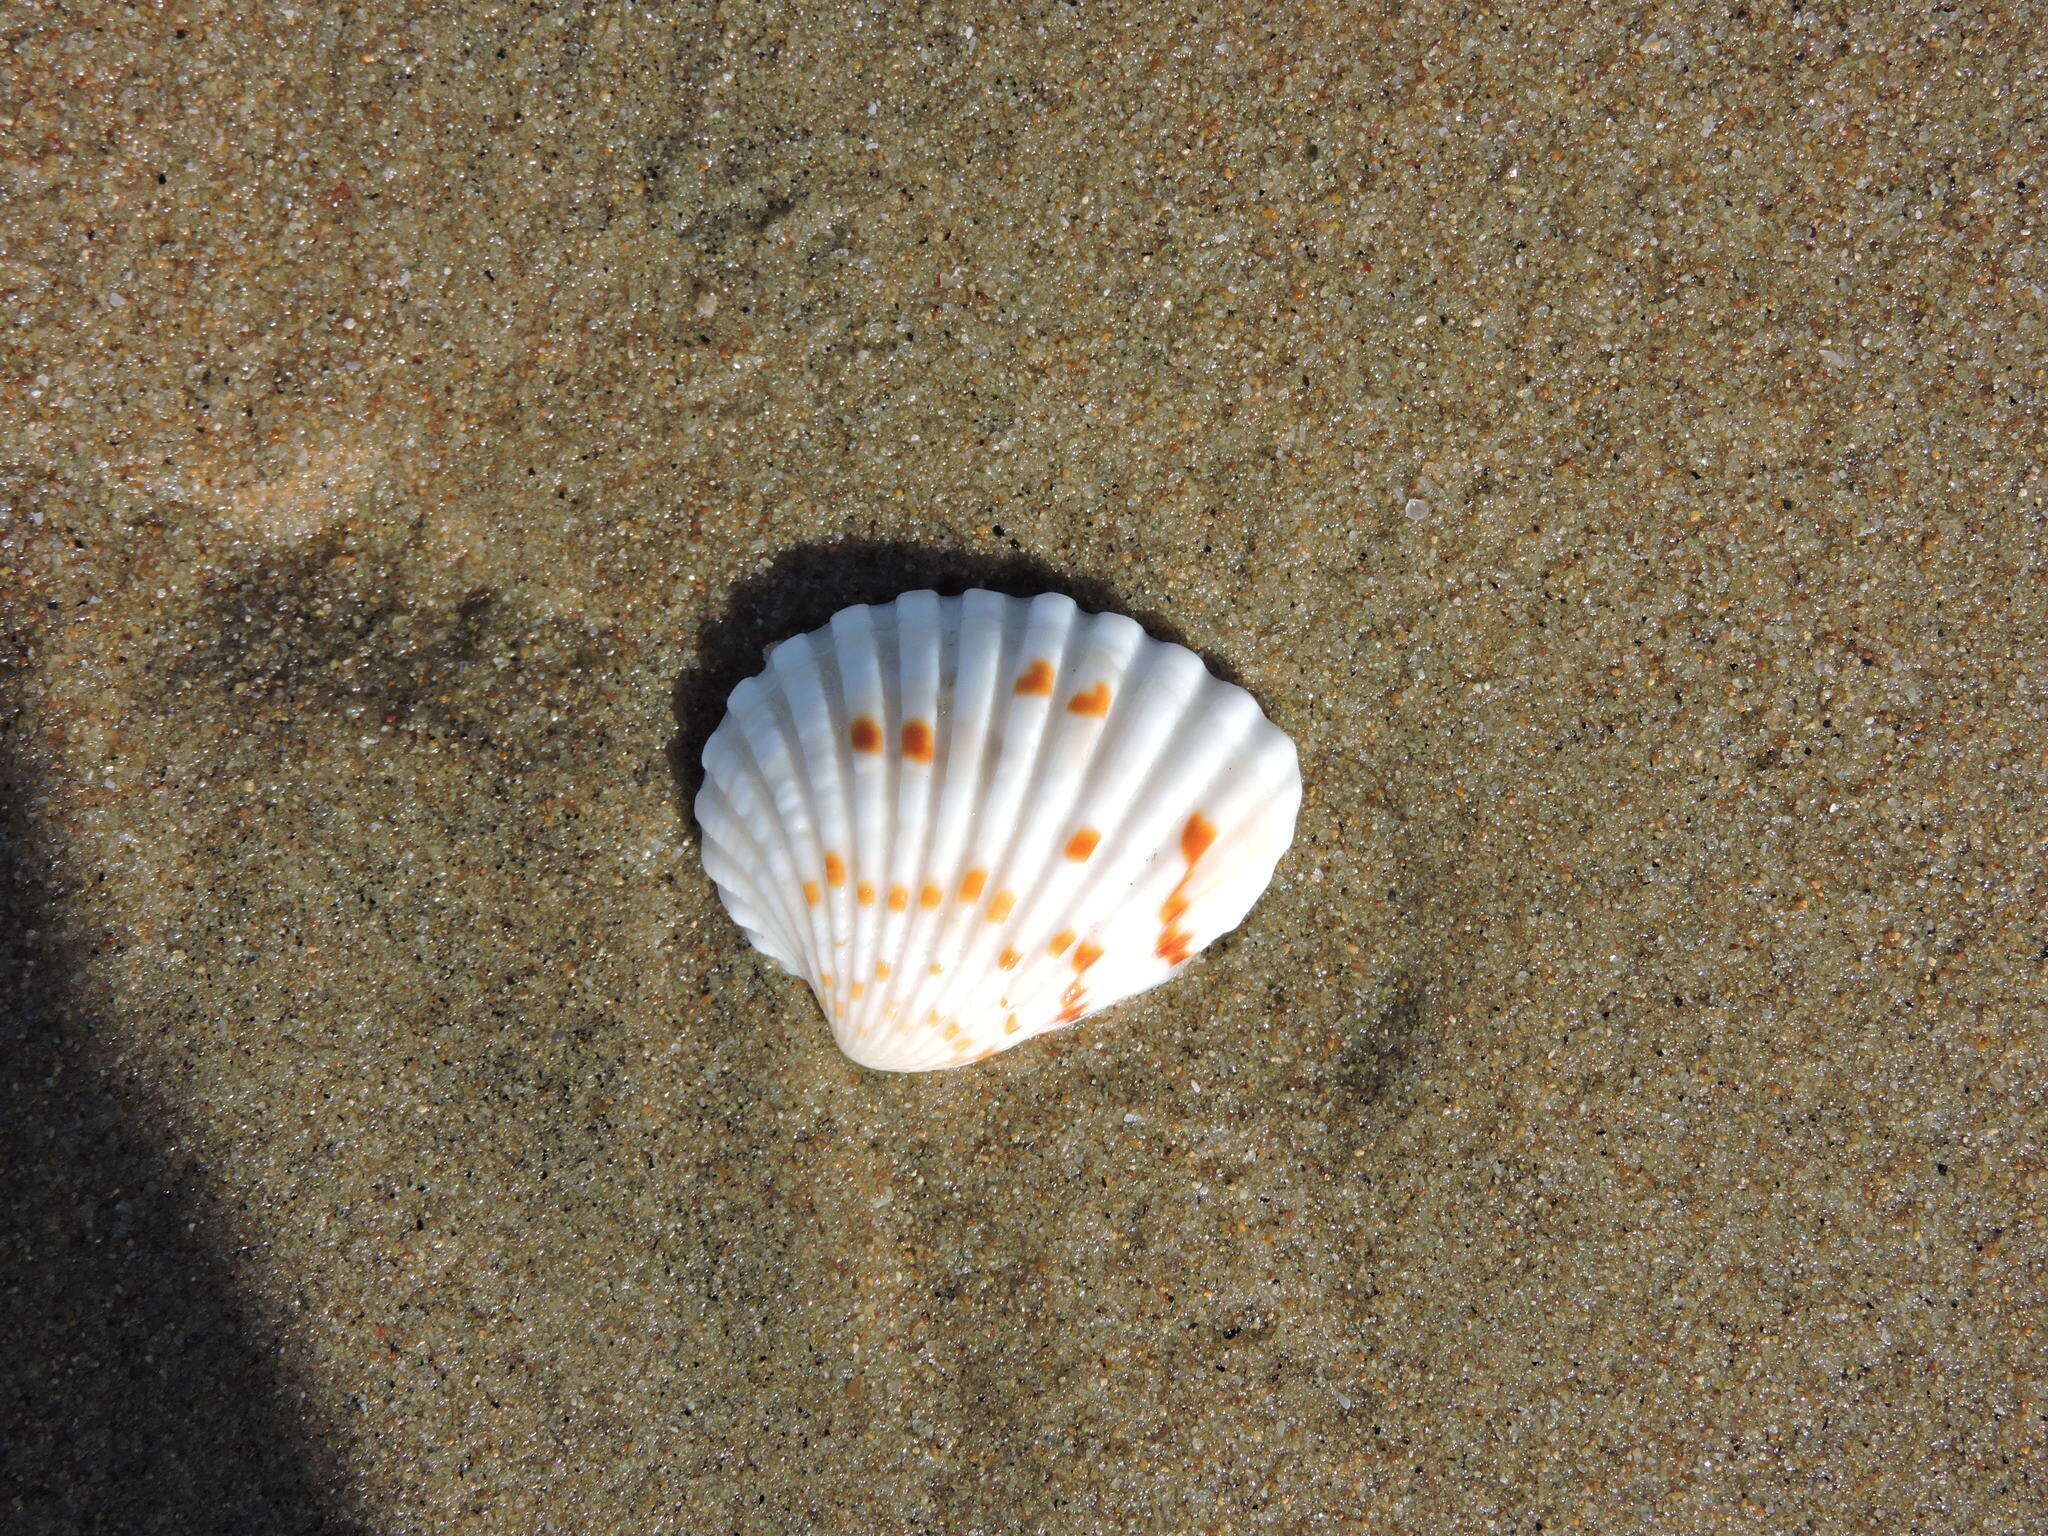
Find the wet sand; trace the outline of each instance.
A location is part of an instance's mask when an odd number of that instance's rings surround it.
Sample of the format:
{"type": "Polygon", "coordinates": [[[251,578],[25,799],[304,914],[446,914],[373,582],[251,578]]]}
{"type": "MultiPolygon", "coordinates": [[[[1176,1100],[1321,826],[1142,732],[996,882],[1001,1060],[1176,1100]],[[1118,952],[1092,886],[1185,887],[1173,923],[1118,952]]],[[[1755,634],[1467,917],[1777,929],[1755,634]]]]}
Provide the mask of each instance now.
{"type": "Polygon", "coordinates": [[[1875,17],[1685,3],[1624,13],[1220,7],[661,8],[14,10],[0,200],[0,773],[5,795],[7,1412],[0,1525],[40,1532],[2023,1532],[2048,1504],[2043,1154],[2048,568],[2044,523],[2041,15],[1897,7],[1875,17]],[[1308,794],[1297,845],[1251,920],[1167,990],[964,1072],[894,1079],[843,1061],[803,991],[748,950],[703,878],[682,797],[724,694],[771,641],[856,600],[975,584],[1066,591],[1197,646],[1300,742],[1308,794]]]}

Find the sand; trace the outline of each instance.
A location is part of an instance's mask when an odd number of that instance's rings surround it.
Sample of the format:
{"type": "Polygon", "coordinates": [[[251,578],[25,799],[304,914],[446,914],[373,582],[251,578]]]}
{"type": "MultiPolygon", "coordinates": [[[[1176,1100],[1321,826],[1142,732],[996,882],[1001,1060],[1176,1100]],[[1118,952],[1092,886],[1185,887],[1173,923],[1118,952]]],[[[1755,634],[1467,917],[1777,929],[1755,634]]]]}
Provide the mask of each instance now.
{"type": "Polygon", "coordinates": [[[2002,1533],[2038,1530],[2048,1499],[2043,960],[2048,603],[2042,473],[2044,18],[2036,7],[1468,7],[524,5],[68,7],[13,5],[0,92],[0,680],[6,828],[5,1370],[0,1524],[15,1532],[1172,1532],[2002,1533]],[[922,584],[1064,590],[1197,646],[1300,742],[1308,794],[1298,842],[1252,919],[1165,991],[964,1072],[897,1079],[846,1063],[801,988],[749,951],[704,880],[682,798],[724,695],[772,638],[922,584]]]}

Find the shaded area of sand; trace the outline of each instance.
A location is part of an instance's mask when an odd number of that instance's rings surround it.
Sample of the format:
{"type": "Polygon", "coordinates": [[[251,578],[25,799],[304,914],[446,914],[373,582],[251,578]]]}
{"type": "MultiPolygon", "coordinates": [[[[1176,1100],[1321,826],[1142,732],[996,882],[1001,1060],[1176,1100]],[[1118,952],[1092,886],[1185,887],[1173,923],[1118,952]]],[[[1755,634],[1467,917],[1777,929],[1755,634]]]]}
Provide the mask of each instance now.
{"type": "Polygon", "coordinates": [[[2020,1532],[2048,1497],[2042,1334],[2044,624],[2040,17],[1899,6],[1880,18],[1687,4],[1549,21],[1469,9],[659,7],[18,10],[7,35],[0,494],[7,862],[7,1301],[26,1347],[9,1351],[0,1512],[11,1530],[2020,1532]],[[913,1081],[865,1075],[835,1055],[806,997],[745,950],[697,868],[676,774],[765,639],[923,582],[1050,586],[1139,615],[1230,669],[1301,744],[1309,793],[1298,846],[1250,923],[1160,995],[969,1071],[913,1081]]]}

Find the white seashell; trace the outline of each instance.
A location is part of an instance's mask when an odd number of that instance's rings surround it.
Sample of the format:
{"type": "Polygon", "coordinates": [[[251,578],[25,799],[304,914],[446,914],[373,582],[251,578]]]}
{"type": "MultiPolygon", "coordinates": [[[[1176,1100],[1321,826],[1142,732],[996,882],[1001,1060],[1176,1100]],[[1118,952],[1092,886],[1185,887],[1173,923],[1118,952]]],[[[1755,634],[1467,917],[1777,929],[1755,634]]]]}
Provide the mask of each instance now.
{"type": "Polygon", "coordinates": [[[1068,1024],[1160,983],[1249,912],[1291,841],[1302,792],[1296,748],[1244,690],[1216,679],[1187,648],[1152,639],[1129,617],[1086,614],[1061,594],[1018,599],[976,589],[956,598],[913,591],[886,605],[848,607],[822,628],[770,647],[765,672],[740,684],[704,752],[705,780],[696,802],[705,866],[733,918],[763,953],[810,984],[845,1054],[867,1067],[909,1072],[959,1065],[1068,1024]]]}

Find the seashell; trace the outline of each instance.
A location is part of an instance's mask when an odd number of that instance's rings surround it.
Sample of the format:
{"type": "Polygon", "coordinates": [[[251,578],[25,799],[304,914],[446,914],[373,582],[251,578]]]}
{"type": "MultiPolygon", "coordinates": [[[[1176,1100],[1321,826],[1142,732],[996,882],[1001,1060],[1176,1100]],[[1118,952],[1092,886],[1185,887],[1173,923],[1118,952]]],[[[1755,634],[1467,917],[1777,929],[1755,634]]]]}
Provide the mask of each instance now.
{"type": "Polygon", "coordinates": [[[704,752],[705,779],[696,803],[705,866],[731,915],[761,952],[810,985],[845,1054],[866,1067],[911,1072],[960,1065],[1069,1024],[1171,978],[1193,955],[1244,919],[1291,841],[1302,792],[1296,747],[1244,690],[1216,679],[1188,648],[1154,639],[1127,616],[1087,613],[1058,593],[1023,599],[977,589],[953,598],[913,591],[886,605],[848,607],[821,628],[770,647],[764,672],[739,684],[704,752]]]}

